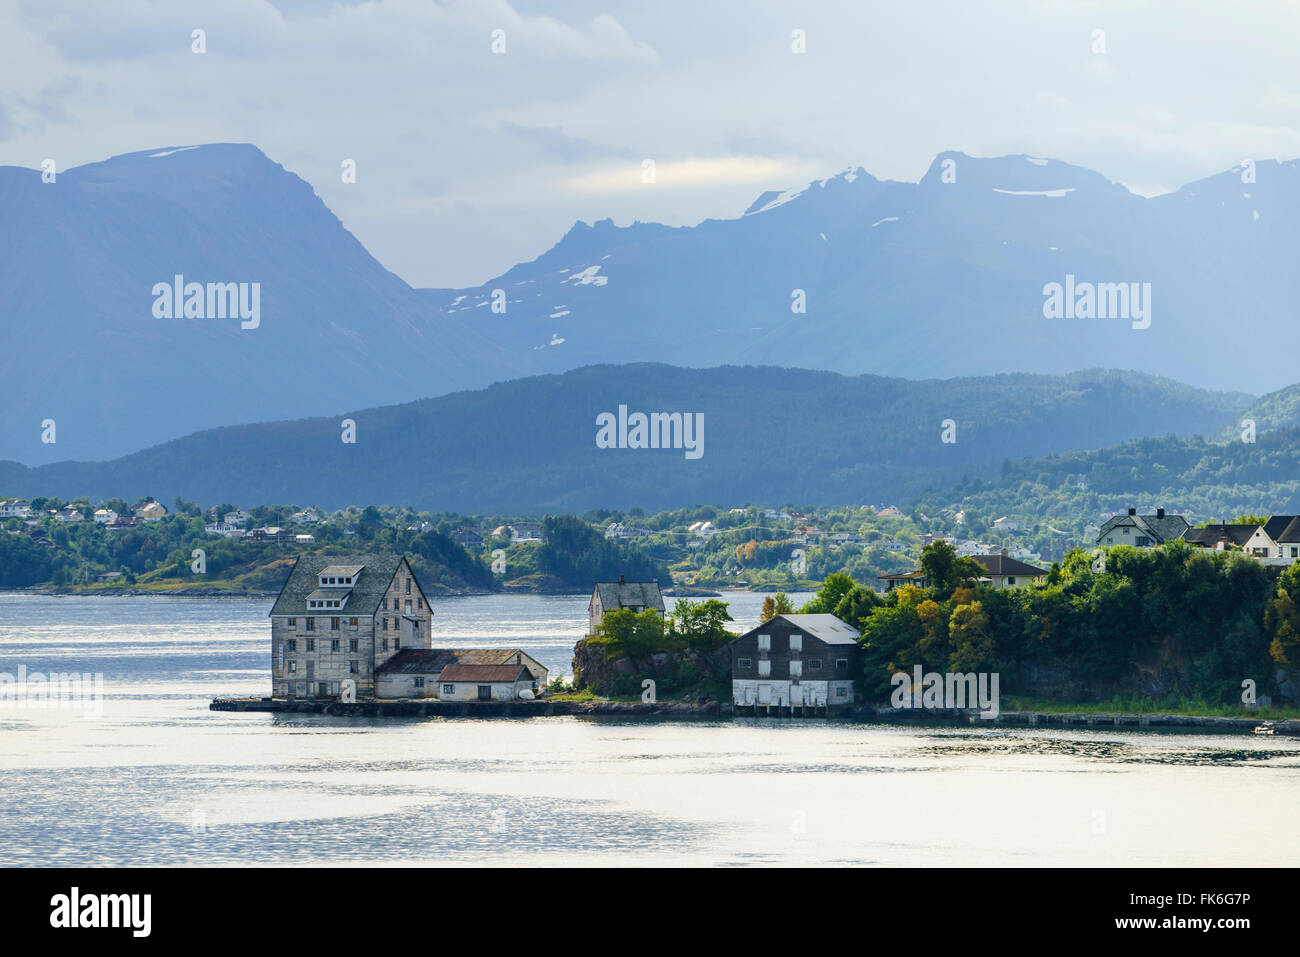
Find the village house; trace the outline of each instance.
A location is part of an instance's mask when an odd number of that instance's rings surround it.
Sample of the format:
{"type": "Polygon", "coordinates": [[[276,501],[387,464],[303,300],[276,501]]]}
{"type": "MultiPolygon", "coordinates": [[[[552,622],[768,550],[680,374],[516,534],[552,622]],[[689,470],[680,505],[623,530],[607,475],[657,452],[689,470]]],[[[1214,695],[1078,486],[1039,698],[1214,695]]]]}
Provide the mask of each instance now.
{"type": "Polygon", "coordinates": [[[730,642],[733,702],[741,706],[816,707],[854,704],[855,700],[854,681],[862,672],[857,630],[831,614],[792,614],[777,616],[730,642]]]}
{"type": "Polygon", "coordinates": [[[252,529],[246,537],[253,541],[276,543],[285,543],[293,540],[293,533],[279,526],[265,526],[252,529]]]}
{"type": "Polygon", "coordinates": [[[211,534],[216,534],[228,538],[243,538],[246,534],[244,529],[240,526],[223,522],[219,522],[213,524],[205,525],[205,531],[211,534]]]}
{"type": "Polygon", "coordinates": [[[94,511],[94,521],[99,524],[108,524],[117,520],[119,516],[117,512],[111,509],[102,507],[94,511]]]}
{"type": "Polygon", "coordinates": [[[1030,565],[1009,556],[1003,549],[1002,553],[972,556],[973,560],[981,564],[986,569],[986,575],[981,577],[981,581],[985,582],[997,589],[1024,587],[1031,584],[1040,584],[1047,574],[1046,570],[1030,565]]]}
{"type": "Polygon", "coordinates": [[[1138,548],[1151,547],[1170,541],[1182,539],[1192,526],[1182,515],[1166,515],[1164,508],[1158,508],[1154,514],[1139,515],[1137,508],[1129,508],[1127,514],[1109,518],[1097,534],[1096,545],[1103,547],[1122,545],[1131,545],[1138,548]]]}
{"type": "Polygon", "coordinates": [[[463,527],[457,529],[452,532],[450,537],[458,544],[468,549],[478,549],[482,548],[484,539],[482,534],[477,530],[467,527],[463,527]]]}
{"type": "Polygon", "coordinates": [[[80,507],[70,505],[53,511],[52,513],[56,521],[63,523],[72,523],[84,521],[85,517],[80,507]]]}
{"type": "Polygon", "coordinates": [[[667,612],[659,584],[654,581],[628,582],[621,575],[618,582],[601,582],[594,585],[589,605],[589,624],[588,637],[595,636],[606,612],[625,608],[637,613],[652,609],[662,616],[667,612]]]}
{"type": "Polygon", "coordinates": [[[272,621],[272,693],[274,697],[335,698],[341,694],[345,680],[353,682],[357,696],[374,696],[376,670],[403,648],[430,648],[433,613],[405,556],[327,557],[300,555],[269,615],[272,621]]]}
{"type": "Polygon", "coordinates": [[[243,527],[250,521],[250,515],[241,509],[237,509],[222,516],[222,522],[227,525],[243,527]]]}
{"type": "Polygon", "coordinates": [[[1196,546],[1217,550],[1243,550],[1262,526],[1255,524],[1227,524],[1219,523],[1189,530],[1184,536],[1184,540],[1196,546]]]}
{"type": "Polygon", "coordinates": [[[317,523],[320,521],[320,516],[315,512],[311,510],[301,510],[291,514],[288,519],[291,524],[299,525],[317,523]]]}
{"type": "Polygon", "coordinates": [[[376,698],[441,698],[445,700],[479,700],[483,693],[492,700],[504,700],[505,691],[501,680],[474,680],[472,689],[468,671],[453,672],[458,676],[445,682],[456,686],[448,692],[442,687],[444,670],[453,666],[460,668],[479,667],[514,669],[508,681],[514,691],[511,700],[525,691],[534,696],[545,688],[549,671],[533,658],[519,649],[421,649],[402,649],[377,669],[376,698]],[[528,673],[527,679],[520,679],[518,670],[521,666],[528,673]],[[484,693],[478,684],[491,686],[484,693]]]}
{"type": "Polygon", "coordinates": [[[24,499],[16,499],[10,500],[0,501],[0,518],[28,518],[31,514],[30,502],[24,499]]]}
{"type": "Polygon", "coordinates": [[[1257,526],[1243,546],[1244,551],[1266,564],[1281,564],[1288,565],[1300,558],[1300,516],[1292,515],[1276,515],[1270,517],[1264,524],[1257,526]]]}
{"type": "Polygon", "coordinates": [[[884,583],[883,591],[887,592],[903,585],[913,585],[923,589],[929,587],[928,579],[923,571],[918,570],[904,572],[890,573],[877,576],[878,580],[884,583]]]}
{"type": "Polygon", "coordinates": [[[165,506],[155,501],[151,501],[138,504],[134,507],[133,512],[135,518],[140,521],[151,522],[159,521],[167,515],[168,511],[165,506]]]}

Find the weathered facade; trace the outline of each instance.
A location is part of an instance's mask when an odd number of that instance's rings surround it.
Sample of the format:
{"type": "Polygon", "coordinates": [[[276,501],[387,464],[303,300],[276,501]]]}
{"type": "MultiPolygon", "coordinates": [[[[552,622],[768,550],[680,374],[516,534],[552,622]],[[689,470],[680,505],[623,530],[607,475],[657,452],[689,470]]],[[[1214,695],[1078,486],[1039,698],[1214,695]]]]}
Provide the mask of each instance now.
{"type": "Polygon", "coordinates": [[[780,615],[730,642],[734,704],[747,706],[760,705],[807,707],[850,705],[855,703],[854,683],[862,668],[857,630],[832,614],[780,615]]]}
{"type": "Polygon", "coordinates": [[[404,556],[300,557],[272,609],[272,696],[338,698],[349,680],[360,698],[376,694],[375,671],[402,648],[430,648],[433,612],[404,556]]]}
{"type": "Polygon", "coordinates": [[[661,590],[657,582],[628,582],[621,575],[618,582],[600,582],[595,584],[589,604],[589,625],[588,636],[595,636],[606,612],[625,608],[637,613],[655,609],[662,617],[666,610],[661,590]]]}

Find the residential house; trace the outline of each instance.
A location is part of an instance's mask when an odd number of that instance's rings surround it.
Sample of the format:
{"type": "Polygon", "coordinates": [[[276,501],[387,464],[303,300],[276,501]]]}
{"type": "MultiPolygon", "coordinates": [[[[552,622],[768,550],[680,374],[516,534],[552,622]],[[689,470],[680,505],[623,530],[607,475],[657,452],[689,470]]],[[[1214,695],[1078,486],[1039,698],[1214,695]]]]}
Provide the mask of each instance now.
{"type": "Polygon", "coordinates": [[[315,536],[309,533],[301,533],[293,536],[294,543],[300,545],[310,545],[315,543],[315,536]]]}
{"type": "Polygon", "coordinates": [[[117,520],[119,516],[117,512],[111,509],[102,507],[94,511],[94,521],[99,524],[107,525],[117,520]]]}
{"type": "Polygon", "coordinates": [[[1184,535],[1184,540],[1200,547],[1218,550],[1245,550],[1251,540],[1262,527],[1257,524],[1224,524],[1209,524],[1202,528],[1191,529],[1184,535]]]}
{"type": "Polygon", "coordinates": [[[687,532],[702,540],[708,538],[717,533],[717,529],[711,521],[699,521],[688,526],[687,532]]]}
{"type": "Polygon", "coordinates": [[[52,512],[56,521],[63,523],[74,523],[84,521],[85,515],[80,507],[72,506],[66,506],[52,512]]]}
{"type": "Polygon", "coordinates": [[[589,605],[589,625],[588,636],[595,636],[606,612],[625,608],[637,613],[652,609],[663,616],[666,611],[664,600],[658,583],[654,581],[629,582],[621,575],[618,582],[601,582],[594,585],[589,605]]]}
{"type": "Polygon", "coordinates": [[[1292,515],[1276,515],[1269,518],[1267,522],[1257,527],[1243,547],[1248,554],[1268,564],[1283,564],[1288,565],[1300,557],[1300,516],[1292,515]]]}
{"type": "Polygon", "coordinates": [[[850,705],[855,702],[854,681],[862,672],[857,630],[832,614],[792,615],[777,616],[730,642],[733,702],[743,706],[810,707],[850,705]]]}
{"type": "Polygon", "coordinates": [[[1015,588],[1041,583],[1047,574],[1046,570],[1030,565],[1009,556],[1004,549],[1001,553],[972,556],[973,560],[985,567],[987,583],[996,589],[1015,588]]]}
{"type": "Polygon", "coordinates": [[[205,525],[205,531],[211,534],[216,534],[228,538],[243,538],[246,534],[245,530],[239,526],[222,522],[205,525]]]}
{"type": "Polygon", "coordinates": [[[878,580],[884,582],[884,591],[889,591],[904,585],[914,585],[923,589],[929,586],[928,579],[923,571],[918,569],[913,571],[892,573],[878,575],[878,580]]]}
{"type": "Polygon", "coordinates": [[[297,525],[317,523],[321,520],[319,514],[312,510],[300,510],[290,515],[288,520],[293,524],[297,525]]]}
{"type": "Polygon", "coordinates": [[[527,542],[541,541],[541,525],[536,523],[516,523],[509,526],[510,540],[513,544],[527,542]]]}
{"type": "Polygon", "coordinates": [[[155,522],[160,520],[168,514],[167,509],[161,503],[155,502],[147,502],[136,506],[134,510],[134,515],[138,520],[146,522],[155,522]]]}
{"type": "Polygon", "coordinates": [[[222,518],[222,522],[228,525],[243,527],[250,521],[251,516],[241,509],[237,509],[227,513],[222,518]]]}
{"type": "Polygon", "coordinates": [[[293,533],[281,526],[263,526],[251,530],[247,536],[251,541],[276,543],[286,543],[293,540],[293,533]]]}
{"type": "Polygon", "coordinates": [[[28,518],[31,514],[30,501],[23,499],[10,500],[0,501],[0,518],[28,518]]]}
{"type": "Polygon", "coordinates": [[[272,621],[272,696],[330,698],[340,696],[345,680],[354,682],[357,696],[374,696],[376,670],[403,648],[430,648],[433,613],[405,556],[394,555],[335,557],[301,555],[269,614],[272,621]]]}
{"type": "Polygon", "coordinates": [[[1097,534],[1096,545],[1104,547],[1123,545],[1131,545],[1138,548],[1151,547],[1170,541],[1182,539],[1191,528],[1190,523],[1181,515],[1166,515],[1164,508],[1158,508],[1154,514],[1139,515],[1136,508],[1129,508],[1127,514],[1109,518],[1097,534]]]}
{"type": "MultiPolygon", "coordinates": [[[[529,673],[525,689],[535,695],[545,688],[548,678],[548,670],[533,658],[519,649],[435,649],[418,648],[402,650],[376,669],[376,696],[380,698],[443,698],[441,684],[444,670],[451,666],[522,667],[529,673]]],[[[471,689],[467,683],[465,688],[453,688],[449,695],[450,700],[477,700],[477,688],[471,689]]],[[[502,688],[488,693],[495,700],[502,700],[502,688]]],[[[467,681],[467,677],[448,682],[457,685],[467,681]]],[[[517,669],[510,680],[512,684],[519,680],[517,669]]],[[[525,688],[516,688],[516,696],[525,688]]],[[[489,681],[485,684],[498,684],[502,683],[489,681]]]]}
{"type": "Polygon", "coordinates": [[[463,527],[457,529],[452,532],[450,537],[456,542],[463,547],[473,550],[481,549],[483,545],[484,541],[483,535],[477,530],[467,527],[463,527]]]}

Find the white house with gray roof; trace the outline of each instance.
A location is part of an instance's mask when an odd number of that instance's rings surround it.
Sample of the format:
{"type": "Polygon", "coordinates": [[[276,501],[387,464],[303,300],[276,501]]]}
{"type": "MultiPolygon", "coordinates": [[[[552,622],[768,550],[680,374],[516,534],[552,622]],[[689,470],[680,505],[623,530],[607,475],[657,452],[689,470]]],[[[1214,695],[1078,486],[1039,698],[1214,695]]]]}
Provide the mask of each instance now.
{"type": "Polygon", "coordinates": [[[1127,514],[1109,518],[1099,531],[1096,542],[1098,546],[1105,547],[1121,545],[1129,545],[1139,548],[1156,546],[1171,541],[1182,539],[1191,528],[1191,524],[1182,515],[1166,515],[1164,508],[1158,508],[1154,514],[1139,515],[1136,508],[1129,508],[1127,514]]]}
{"type": "Polygon", "coordinates": [[[606,612],[625,608],[637,613],[655,609],[662,617],[666,612],[664,600],[658,583],[654,581],[642,582],[628,582],[621,575],[618,582],[602,582],[594,584],[592,596],[589,602],[589,637],[596,634],[606,612]]]}
{"type": "Polygon", "coordinates": [[[272,697],[338,698],[350,680],[358,697],[374,697],[376,671],[402,649],[430,648],[433,612],[406,558],[397,555],[332,557],[300,556],[272,609],[272,697]]]}

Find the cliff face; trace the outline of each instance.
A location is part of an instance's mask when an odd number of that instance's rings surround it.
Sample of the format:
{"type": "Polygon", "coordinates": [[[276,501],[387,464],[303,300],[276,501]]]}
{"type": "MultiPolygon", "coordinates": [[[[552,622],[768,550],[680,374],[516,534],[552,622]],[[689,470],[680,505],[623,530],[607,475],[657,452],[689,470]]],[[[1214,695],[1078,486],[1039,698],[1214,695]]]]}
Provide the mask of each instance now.
{"type": "Polygon", "coordinates": [[[730,680],[730,653],[725,647],[708,652],[693,650],[655,652],[641,658],[620,657],[608,658],[606,647],[583,638],[574,647],[573,670],[575,687],[603,695],[642,694],[642,681],[647,678],[655,680],[656,694],[660,696],[707,697],[716,695],[720,687],[730,680]]]}

